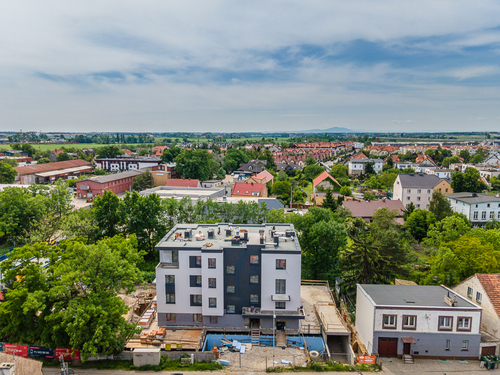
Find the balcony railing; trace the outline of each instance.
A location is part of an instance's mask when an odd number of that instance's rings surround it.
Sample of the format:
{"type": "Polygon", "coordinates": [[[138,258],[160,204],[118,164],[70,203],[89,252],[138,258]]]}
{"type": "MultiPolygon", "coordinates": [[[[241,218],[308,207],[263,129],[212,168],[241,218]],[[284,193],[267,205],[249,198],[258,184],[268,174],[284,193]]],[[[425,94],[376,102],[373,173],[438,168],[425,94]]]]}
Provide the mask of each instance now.
{"type": "Polygon", "coordinates": [[[275,314],[280,317],[285,316],[296,317],[300,318],[305,316],[303,309],[291,310],[284,310],[280,309],[272,310],[263,310],[257,307],[242,307],[242,315],[245,315],[259,317],[265,317],[269,316],[271,317],[275,314]]]}
{"type": "Polygon", "coordinates": [[[159,263],[157,266],[157,268],[166,269],[179,269],[179,264],[178,262],[176,263],[159,263]]]}

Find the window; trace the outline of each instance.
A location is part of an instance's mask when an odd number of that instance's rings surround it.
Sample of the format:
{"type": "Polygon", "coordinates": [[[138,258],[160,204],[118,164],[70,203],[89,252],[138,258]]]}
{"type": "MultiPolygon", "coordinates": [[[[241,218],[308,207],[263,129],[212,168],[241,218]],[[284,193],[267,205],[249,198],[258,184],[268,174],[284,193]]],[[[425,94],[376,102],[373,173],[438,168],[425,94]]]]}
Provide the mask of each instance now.
{"type": "Polygon", "coordinates": [[[464,340],[463,339],[462,344],[461,350],[464,351],[468,351],[469,340],[464,340]]]}
{"type": "Polygon", "coordinates": [[[438,330],[447,330],[451,331],[452,329],[452,327],[453,317],[448,317],[440,316],[439,319],[439,325],[438,330]]]}
{"type": "Polygon", "coordinates": [[[482,294],[478,292],[476,294],[476,302],[480,304],[481,304],[482,298],[482,294]]]}
{"type": "Polygon", "coordinates": [[[165,283],[168,285],[175,285],[175,275],[166,275],[165,278],[165,283]]]}
{"type": "Polygon", "coordinates": [[[472,318],[470,317],[458,317],[457,322],[457,330],[466,331],[471,331],[471,322],[472,318]]]}
{"type": "Polygon", "coordinates": [[[497,215],[497,219],[500,219],[500,210],[497,215]]]}
{"type": "Polygon", "coordinates": [[[467,296],[468,298],[472,298],[473,294],[473,289],[470,287],[468,287],[467,290],[467,296]]]}
{"type": "Polygon", "coordinates": [[[226,313],[230,314],[234,314],[235,312],[235,305],[227,305],[226,309],[226,313]]]}
{"type": "Polygon", "coordinates": [[[411,189],[407,189],[407,193],[411,193],[411,189]]]}
{"type": "Polygon", "coordinates": [[[235,286],[227,286],[227,294],[234,294],[235,292],[235,286]]]}
{"type": "Polygon", "coordinates": [[[417,193],[420,194],[421,192],[420,188],[419,190],[418,188],[417,193]]]}
{"type": "Polygon", "coordinates": [[[275,309],[286,309],[286,302],[275,302],[275,309]]]}
{"type": "Polygon", "coordinates": [[[474,212],[473,215],[473,219],[476,220],[478,219],[478,212],[474,212]]]}
{"type": "Polygon", "coordinates": [[[482,213],[482,220],[485,220],[486,218],[486,213],[484,210],[482,213]]]}
{"type": "Polygon", "coordinates": [[[201,287],[201,275],[190,275],[190,287],[201,287]]]}
{"type": "Polygon", "coordinates": [[[421,199],[420,195],[418,198],[417,196],[417,201],[420,201],[421,199]]]}
{"type": "Polygon", "coordinates": [[[202,306],[202,295],[190,295],[190,306],[202,306]]]}
{"type": "Polygon", "coordinates": [[[208,281],[208,287],[211,288],[216,288],[216,278],[209,278],[208,281]]]}
{"type": "Polygon", "coordinates": [[[396,315],[383,315],[383,328],[390,329],[396,329],[396,325],[397,317],[396,315]]]}
{"type": "Polygon", "coordinates": [[[450,350],[451,344],[450,340],[448,338],[446,341],[446,345],[445,350],[448,351],[450,350]]]}
{"type": "Polygon", "coordinates": [[[431,192],[431,190],[427,190],[427,193],[430,194],[431,192]]]}
{"type": "MultiPolygon", "coordinates": [[[[276,259],[276,269],[285,270],[286,268],[286,259],[276,259]]],[[[499,213],[500,215],[500,212],[499,213]]]]}
{"type": "Polygon", "coordinates": [[[403,329],[415,330],[416,328],[416,323],[417,317],[414,315],[403,315],[403,329]]]}
{"type": "Polygon", "coordinates": [[[407,200],[408,201],[410,201],[410,197],[408,195],[407,200]]]}
{"type": "Polygon", "coordinates": [[[166,304],[175,304],[175,294],[169,293],[170,294],[166,294],[166,304]]]}
{"type": "Polygon", "coordinates": [[[417,203],[416,208],[420,208],[420,204],[418,204],[417,203]]]}
{"type": "Polygon", "coordinates": [[[167,313],[166,316],[166,321],[169,322],[176,322],[176,314],[174,313],[167,313]]]}
{"type": "Polygon", "coordinates": [[[490,204],[487,204],[487,208],[490,208],[490,204]]]}
{"type": "Polygon", "coordinates": [[[448,192],[448,188],[446,188],[445,190],[446,194],[448,192]]]}
{"type": "Polygon", "coordinates": [[[257,275],[250,275],[250,283],[253,284],[258,284],[259,282],[259,276],[257,275]]]}
{"type": "Polygon", "coordinates": [[[209,308],[215,308],[217,307],[217,303],[216,298],[209,298],[209,308]]]}
{"type": "Polygon", "coordinates": [[[259,263],[259,256],[257,255],[250,255],[250,264],[254,264],[258,265],[259,263]]]}
{"type": "Polygon", "coordinates": [[[213,324],[217,324],[218,322],[218,317],[216,316],[210,316],[210,323],[213,324]]]}
{"type": "Polygon", "coordinates": [[[189,267],[192,268],[201,268],[201,256],[190,256],[189,259],[189,267]]]}
{"type": "Polygon", "coordinates": [[[259,296],[256,294],[250,294],[250,303],[259,303],[259,296]]]}
{"type": "Polygon", "coordinates": [[[202,314],[193,314],[193,322],[200,323],[202,323],[203,319],[203,318],[202,314]]]}
{"type": "Polygon", "coordinates": [[[489,215],[490,219],[494,219],[494,211],[490,211],[490,217],[489,215]]]}
{"type": "Polygon", "coordinates": [[[227,266],[226,269],[226,274],[235,274],[235,266],[227,266]]]}
{"type": "Polygon", "coordinates": [[[284,279],[276,279],[276,294],[285,294],[286,292],[286,280],[284,279]]]}
{"type": "Polygon", "coordinates": [[[216,268],[216,258],[208,258],[208,268],[216,268]]]}

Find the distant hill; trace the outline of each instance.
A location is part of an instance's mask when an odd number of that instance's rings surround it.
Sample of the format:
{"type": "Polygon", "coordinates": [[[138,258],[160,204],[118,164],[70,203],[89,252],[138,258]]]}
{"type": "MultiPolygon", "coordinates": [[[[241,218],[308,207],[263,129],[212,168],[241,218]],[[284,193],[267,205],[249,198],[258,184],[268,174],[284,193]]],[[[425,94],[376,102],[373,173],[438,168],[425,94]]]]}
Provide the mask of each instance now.
{"type": "Polygon", "coordinates": [[[352,133],[357,131],[349,129],[348,128],[338,127],[330,127],[332,128],[322,129],[314,129],[299,131],[291,131],[294,133],[352,133]]]}

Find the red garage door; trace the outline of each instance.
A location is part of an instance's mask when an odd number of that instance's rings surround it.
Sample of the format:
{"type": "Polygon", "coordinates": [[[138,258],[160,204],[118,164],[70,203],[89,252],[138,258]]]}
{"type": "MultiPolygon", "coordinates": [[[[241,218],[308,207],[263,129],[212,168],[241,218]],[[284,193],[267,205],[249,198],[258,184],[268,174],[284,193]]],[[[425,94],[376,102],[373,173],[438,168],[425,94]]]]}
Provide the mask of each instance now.
{"type": "Polygon", "coordinates": [[[396,338],[379,338],[378,341],[378,352],[380,357],[397,357],[397,353],[398,339],[396,338]]]}

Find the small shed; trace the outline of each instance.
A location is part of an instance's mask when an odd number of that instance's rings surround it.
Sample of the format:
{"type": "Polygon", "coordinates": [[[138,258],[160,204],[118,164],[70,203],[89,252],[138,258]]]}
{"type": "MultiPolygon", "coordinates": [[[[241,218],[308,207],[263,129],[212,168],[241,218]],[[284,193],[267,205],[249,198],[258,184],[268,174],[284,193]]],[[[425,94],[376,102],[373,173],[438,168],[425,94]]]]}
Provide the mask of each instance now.
{"type": "Polygon", "coordinates": [[[133,363],[134,367],[139,367],[147,365],[157,366],[160,364],[161,348],[135,348],[133,352],[133,363]]]}

